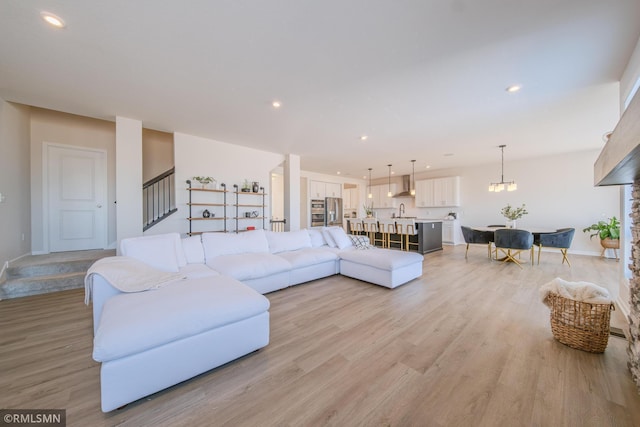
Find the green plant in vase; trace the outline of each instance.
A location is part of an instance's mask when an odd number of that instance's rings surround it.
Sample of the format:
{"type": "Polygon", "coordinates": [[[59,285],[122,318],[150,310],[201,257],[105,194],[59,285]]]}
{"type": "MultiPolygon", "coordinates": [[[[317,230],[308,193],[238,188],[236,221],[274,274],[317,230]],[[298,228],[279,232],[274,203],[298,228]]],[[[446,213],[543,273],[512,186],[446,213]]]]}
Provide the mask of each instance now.
{"type": "Polygon", "coordinates": [[[368,207],[365,203],[363,206],[365,213],[366,217],[369,218],[373,217],[373,203],[369,206],[368,207]]]}
{"type": "Polygon", "coordinates": [[[195,181],[199,182],[201,184],[202,188],[205,188],[205,186],[215,181],[216,180],[209,176],[194,176],[192,179],[195,181]]]}
{"type": "Polygon", "coordinates": [[[524,204],[520,207],[515,208],[508,204],[501,209],[501,214],[510,221],[510,228],[516,228],[516,220],[521,218],[529,212],[526,209],[526,205],[524,204]]]}

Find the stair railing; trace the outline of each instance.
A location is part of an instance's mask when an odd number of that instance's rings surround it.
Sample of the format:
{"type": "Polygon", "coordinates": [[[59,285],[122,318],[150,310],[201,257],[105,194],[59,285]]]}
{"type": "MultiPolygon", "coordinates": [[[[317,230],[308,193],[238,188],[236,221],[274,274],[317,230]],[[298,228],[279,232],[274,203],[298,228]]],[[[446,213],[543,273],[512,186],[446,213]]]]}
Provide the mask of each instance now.
{"type": "Polygon", "coordinates": [[[175,167],[149,180],[143,184],[143,231],[147,230],[172,214],[177,211],[175,204],[175,167]]]}

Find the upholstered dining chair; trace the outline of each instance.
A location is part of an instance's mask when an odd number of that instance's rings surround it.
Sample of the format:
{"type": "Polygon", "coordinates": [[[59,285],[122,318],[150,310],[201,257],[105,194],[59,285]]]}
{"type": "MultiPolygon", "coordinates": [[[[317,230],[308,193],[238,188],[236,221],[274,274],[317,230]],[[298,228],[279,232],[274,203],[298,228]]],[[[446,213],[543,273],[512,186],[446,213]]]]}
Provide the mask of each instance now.
{"type": "Polygon", "coordinates": [[[538,246],[538,264],[539,266],[541,250],[543,246],[546,248],[558,248],[563,255],[562,264],[566,261],[570,268],[571,265],[567,256],[567,251],[570,247],[575,233],[575,228],[563,228],[551,233],[536,233],[534,236],[534,245],[538,246]]]}
{"type": "Polygon", "coordinates": [[[521,263],[514,257],[525,250],[530,250],[530,255],[532,266],[534,253],[533,248],[533,236],[531,232],[525,230],[515,229],[498,229],[494,231],[494,243],[496,247],[496,253],[499,249],[505,256],[502,260],[505,262],[509,261],[517,264],[522,269],[521,263]]]}
{"type": "Polygon", "coordinates": [[[467,258],[469,246],[471,244],[487,244],[488,256],[490,259],[491,255],[491,245],[494,239],[494,231],[487,231],[475,230],[469,227],[461,226],[461,228],[466,245],[465,258],[467,258]]]}

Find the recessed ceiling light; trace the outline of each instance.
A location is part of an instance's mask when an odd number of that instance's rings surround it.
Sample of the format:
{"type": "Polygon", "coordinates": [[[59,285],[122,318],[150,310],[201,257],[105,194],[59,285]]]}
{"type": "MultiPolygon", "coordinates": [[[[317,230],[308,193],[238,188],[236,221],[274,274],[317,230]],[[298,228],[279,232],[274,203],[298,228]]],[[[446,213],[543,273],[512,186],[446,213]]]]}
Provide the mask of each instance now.
{"type": "Polygon", "coordinates": [[[507,87],[506,90],[507,92],[512,93],[518,92],[522,87],[523,86],[519,85],[515,84],[517,85],[512,85],[507,87]]]}
{"type": "Polygon", "coordinates": [[[44,12],[44,10],[41,14],[42,19],[43,19],[49,24],[54,27],[59,28],[65,28],[66,25],[62,19],[56,15],[49,12],[44,12]]]}
{"type": "Polygon", "coordinates": [[[428,169],[432,166],[429,165],[426,165],[425,168],[428,169]]]}
{"type": "Polygon", "coordinates": [[[281,103],[280,101],[275,100],[272,102],[272,106],[275,108],[280,108],[282,104],[281,103]]]}
{"type": "Polygon", "coordinates": [[[342,173],[339,171],[337,171],[337,175],[340,175],[342,173]]]}
{"type": "Polygon", "coordinates": [[[360,135],[360,140],[363,141],[367,140],[368,138],[368,136],[366,135],[362,135],[361,137],[360,135]]]}

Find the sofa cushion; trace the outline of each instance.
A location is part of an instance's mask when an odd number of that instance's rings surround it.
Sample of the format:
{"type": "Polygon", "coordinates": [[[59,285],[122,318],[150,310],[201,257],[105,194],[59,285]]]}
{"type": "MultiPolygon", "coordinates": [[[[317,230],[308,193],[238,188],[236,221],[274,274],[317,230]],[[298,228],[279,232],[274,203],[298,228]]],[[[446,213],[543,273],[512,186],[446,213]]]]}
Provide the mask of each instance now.
{"type": "Polygon", "coordinates": [[[299,230],[301,231],[279,232],[273,232],[269,231],[265,232],[269,247],[269,251],[272,253],[277,253],[287,251],[293,251],[305,248],[311,248],[311,240],[309,235],[306,230],[299,230]]]}
{"type": "Polygon", "coordinates": [[[336,245],[340,249],[344,249],[353,246],[353,244],[343,229],[338,227],[334,228],[333,227],[328,229],[329,234],[333,239],[336,245]]]}
{"type": "Polygon", "coordinates": [[[348,235],[348,236],[352,242],[353,246],[357,249],[362,250],[374,249],[375,247],[376,246],[370,244],[370,240],[367,236],[353,235],[348,235]]]}
{"type": "Polygon", "coordinates": [[[319,247],[327,245],[322,232],[320,229],[308,229],[306,230],[310,237],[312,247],[319,247]]]}
{"type": "Polygon", "coordinates": [[[210,260],[222,255],[244,254],[255,253],[269,253],[269,246],[263,229],[250,231],[239,233],[206,233],[202,234],[202,239],[205,256],[205,262],[209,263],[210,260]]]}
{"type": "Polygon", "coordinates": [[[206,265],[202,263],[203,264],[192,263],[180,268],[178,272],[188,279],[205,277],[218,276],[219,273],[206,265]]]}
{"type": "Polygon", "coordinates": [[[185,281],[154,290],[131,294],[120,294],[109,299],[103,307],[101,319],[94,338],[93,358],[100,363],[139,353],[158,346],[195,335],[199,333],[249,318],[267,311],[269,307],[269,300],[247,286],[229,277],[217,276],[185,281]]]}
{"type": "Polygon", "coordinates": [[[218,256],[207,261],[207,265],[217,271],[221,274],[230,276],[238,280],[256,279],[291,270],[291,264],[282,258],[269,253],[245,253],[247,254],[227,255],[218,256]]]}
{"type": "Polygon", "coordinates": [[[186,264],[205,264],[204,250],[201,239],[200,235],[196,235],[181,239],[182,247],[186,262],[186,264]]]}
{"type": "Polygon", "coordinates": [[[425,258],[419,253],[375,248],[371,250],[364,251],[356,250],[346,250],[339,253],[341,259],[356,263],[370,266],[385,270],[392,270],[416,263],[421,262],[425,258]]]}
{"type": "Polygon", "coordinates": [[[134,258],[162,271],[177,272],[180,266],[186,265],[186,261],[183,254],[181,241],[178,233],[163,234],[122,239],[120,245],[122,255],[134,258]],[[182,255],[180,261],[178,256],[179,252],[182,255]]]}
{"type": "Polygon", "coordinates": [[[329,230],[333,228],[340,228],[338,227],[323,227],[322,230],[322,234],[329,247],[337,247],[337,245],[334,239],[330,233],[329,230]]]}
{"type": "Polygon", "coordinates": [[[277,256],[284,258],[288,262],[290,263],[293,269],[301,268],[330,261],[334,261],[339,258],[337,254],[332,251],[320,248],[308,248],[294,251],[277,253],[277,256]]]}

